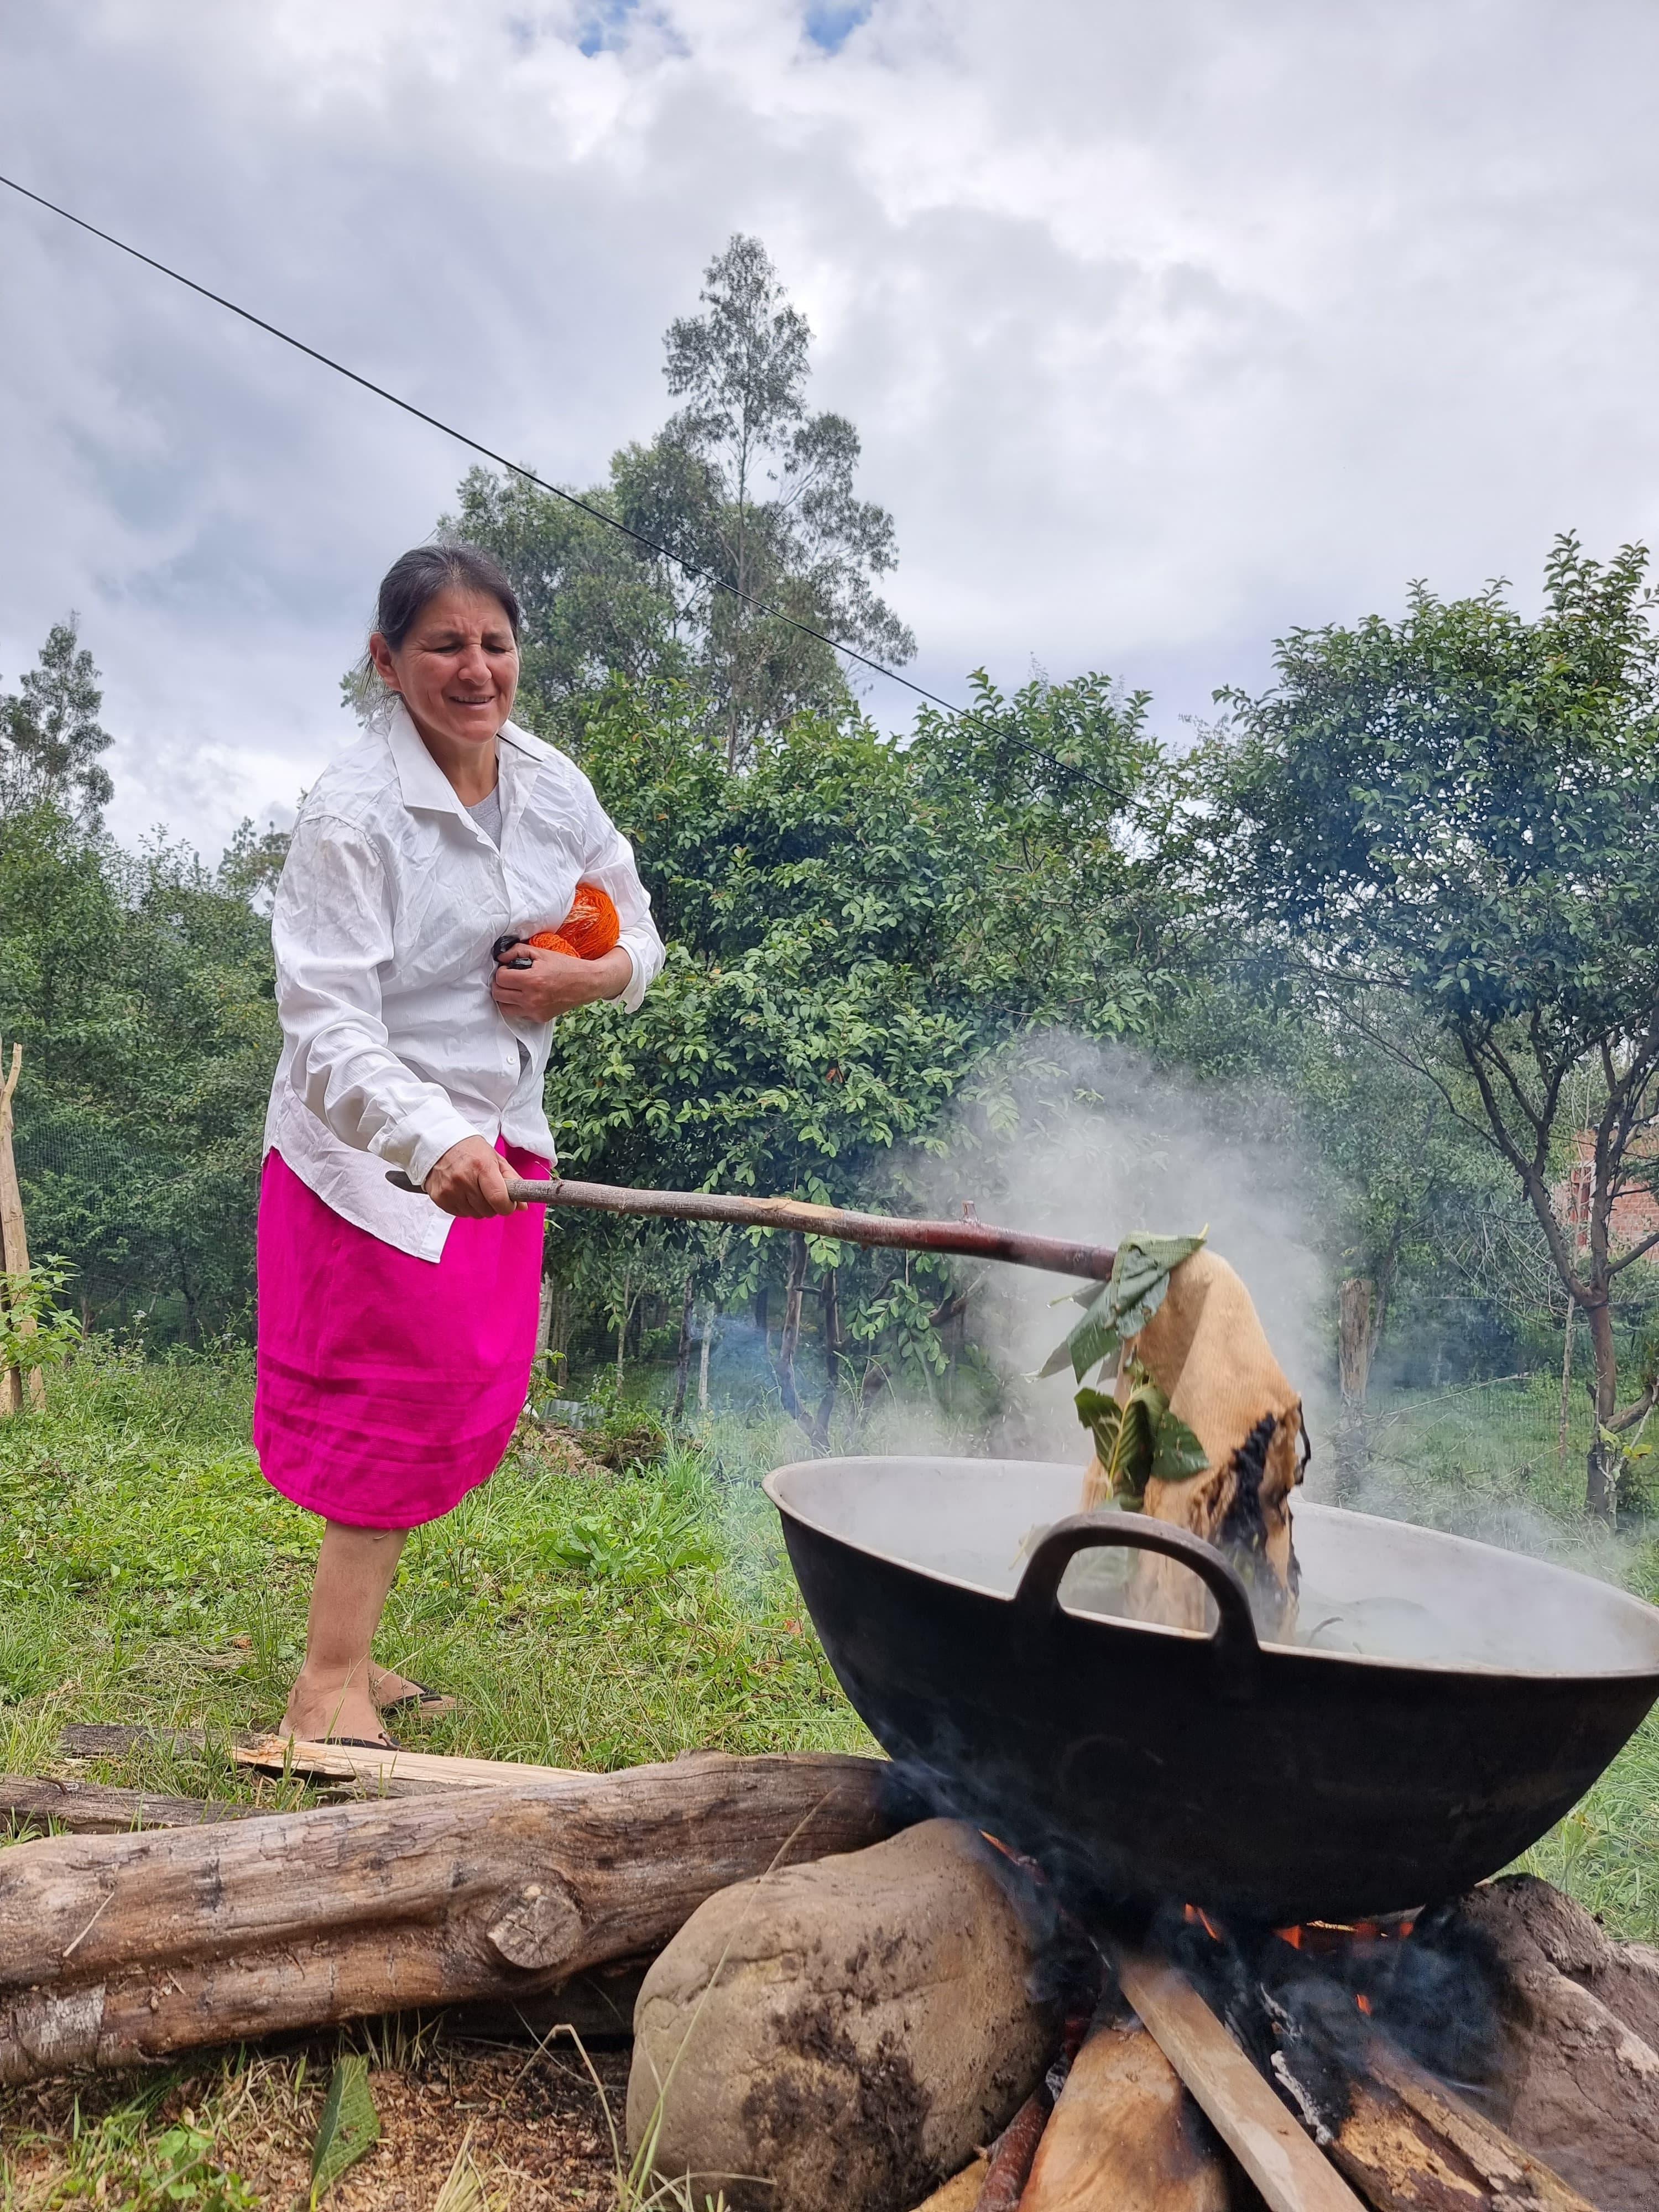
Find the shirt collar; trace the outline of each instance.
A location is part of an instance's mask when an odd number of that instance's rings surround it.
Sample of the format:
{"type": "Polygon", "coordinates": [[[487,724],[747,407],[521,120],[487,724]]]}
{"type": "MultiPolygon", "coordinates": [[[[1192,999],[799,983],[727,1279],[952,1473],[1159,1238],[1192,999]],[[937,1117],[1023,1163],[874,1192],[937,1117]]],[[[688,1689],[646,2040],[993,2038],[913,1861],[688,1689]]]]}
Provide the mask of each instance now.
{"type": "MultiPolygon", "coordinates": [[[[387,737],[405,806],[465,815],[466,811],[448,779],[432,757],[401,700],[394,702],[387,737]]],[[[522,781],[526,790],[542,764],[552,757],[552,748],[508,720],[498,733],[498,769],[505,813],[522,781]]]]}

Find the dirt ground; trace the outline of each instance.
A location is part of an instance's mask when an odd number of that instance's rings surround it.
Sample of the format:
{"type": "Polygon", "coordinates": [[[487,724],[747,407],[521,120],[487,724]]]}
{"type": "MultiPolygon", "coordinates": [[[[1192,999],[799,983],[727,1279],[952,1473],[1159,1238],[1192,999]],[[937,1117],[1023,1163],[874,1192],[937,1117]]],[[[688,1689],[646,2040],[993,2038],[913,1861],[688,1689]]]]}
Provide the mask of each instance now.
{"type": "Polygon", "coordinates": [[[366,2052],[380,2139],[326,2194],[333,2212],[433,2212],[441,2201],[446,2212],[605,2212],[617,2199],[616,2158],[605,2106],[621,2130],[629,2054],[625,2046],[588,2052],[605,2097],[571,2044],[495,2045],[394,2024],[386,2031],[293,2041],[275,2050],[203,2056],[164,2075],[74,2075],[13,2088],[0,2094],[0,2203],[23,2212],[76,2202],[156,2212],[241,2212],[251,2202],[290,2212],[307,2202],[313,2143],[335,2059],[343,2049],[366,2052]]]}

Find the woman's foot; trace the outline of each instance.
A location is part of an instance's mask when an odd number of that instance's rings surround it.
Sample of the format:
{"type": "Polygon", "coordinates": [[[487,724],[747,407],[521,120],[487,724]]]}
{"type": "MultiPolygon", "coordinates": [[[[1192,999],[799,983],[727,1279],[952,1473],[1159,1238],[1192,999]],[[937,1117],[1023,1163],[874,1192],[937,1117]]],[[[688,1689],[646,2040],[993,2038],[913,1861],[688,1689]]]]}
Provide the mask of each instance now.
{"type": "Polygon", "coordinates": [[[349,1738],[368,1742],[390,1744],[378,1708],[361,1677],[343,1686],[330,1686],[310,1681],[303,1672],[292,1688],[277,1733],[309,1742],[349,1738]]]}

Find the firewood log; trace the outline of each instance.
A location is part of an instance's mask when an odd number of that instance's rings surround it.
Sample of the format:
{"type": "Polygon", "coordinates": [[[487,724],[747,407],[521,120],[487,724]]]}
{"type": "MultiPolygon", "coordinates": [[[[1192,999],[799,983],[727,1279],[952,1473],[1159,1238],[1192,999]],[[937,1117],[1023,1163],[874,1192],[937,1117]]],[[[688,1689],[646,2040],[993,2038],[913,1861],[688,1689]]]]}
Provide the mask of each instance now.
{"type": "Polygon", "coordinates": [[[0,1775],[0,1818],[76,1833],[118,1833],[137,1828],[177,1828],[264,1815],[267,1808],[234,1802],[222,1802],[57,1778],[0,1775]]]}
{"type": "Polygon", "coordinates": [[[1359,2189],[1376,2212],[1443,2212],[1443,2208],[1465,2205],[1470,2212],[1594,2212],[1589,2202],[1540,2159],[1525,2150],[1493,2122],[1452,2093],[1379,2034],[1350,2042],[1303,2033],[1281,2045],[1273,2065],[1331,2160],[1359,2189]]]}
{"type": "Polygon", "coordinates": [[[1133,2021],[1097,2026],[1074,2061],[1039,2146],[1019,2212],[1225,2212],[1231,2197],[1228,2167],[1217,2139],[1171,2064],[1144,2027],[1133,2021]]]}
{"type": "Polygon", "coordinates": [[[611,1775],[307,1811],[207,1827],[101,1838],[55,1837],[0,1852],[0,2082],[83,2064],[125,2065],[183,2050],[400,2009],[538,1993],[594,1964],[659,1949],[706,1897],[772,1866],[860,1848],[891,1832],[890,1771],[878,1761],[823,1755],[742,1759],[713,1755],[611,1775]]]}

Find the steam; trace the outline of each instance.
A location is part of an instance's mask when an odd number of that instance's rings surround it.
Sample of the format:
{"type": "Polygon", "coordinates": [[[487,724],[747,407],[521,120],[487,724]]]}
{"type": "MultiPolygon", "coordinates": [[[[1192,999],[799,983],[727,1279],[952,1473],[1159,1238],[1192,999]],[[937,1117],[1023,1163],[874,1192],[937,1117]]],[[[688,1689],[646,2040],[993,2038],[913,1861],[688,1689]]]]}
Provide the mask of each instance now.
{"type": "MultiPolygon", "coordinates": [[[[956,1216],[968,1201],[986,1221],[1111,1246],[1133,1228],[1175,1234],[1209,1227],[1211,1246],[1246,1283],[1279,1360],[1304,1396],[1313,1446],[1312,1494],[1318,1495],[1329,1470],[1332,1286],[1316,1244],[1317,1198],[1308,1163],[1281,1134],[1285,1117],[1269,1100],[1180,1086],[1132,1050],[1052,1035],[1001,1067],[958,1115],[942,1154],[919,1164],[912,1176],[923,1211],[956,1216]]],[[[1090,1449],[1075,1413],[1069,1379],[1030,1380],[1077,1317],[1074,1307],[1048,1304],[1066,1285],[1023,1269],[991,1266],[960,1278],[974,1284],[969,1330],[1006,1379],[1001,1410],[972,1446],[1003,1456],[1086,1461],[1090,1449]]],[[[949,1448],[939,1423],[917,1441],[928,1450],[949,1448]]]]}

